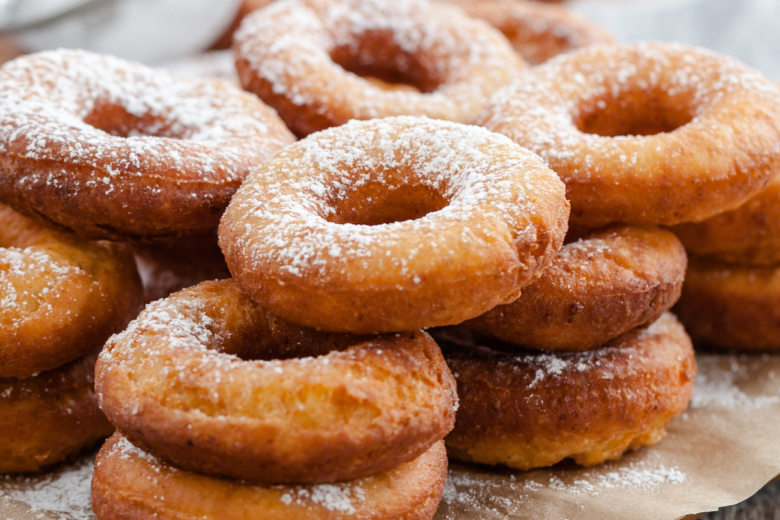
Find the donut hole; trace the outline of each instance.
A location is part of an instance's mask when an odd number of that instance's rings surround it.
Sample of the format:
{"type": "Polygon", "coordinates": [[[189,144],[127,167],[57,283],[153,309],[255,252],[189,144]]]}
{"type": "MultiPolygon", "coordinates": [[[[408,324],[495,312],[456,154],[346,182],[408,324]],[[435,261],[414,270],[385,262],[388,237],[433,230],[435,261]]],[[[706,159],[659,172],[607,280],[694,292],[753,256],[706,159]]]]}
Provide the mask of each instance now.
{"type": "Polygon", "coordinates": [[[433,92],[443,83],[442,79],[431,73],[431,67],[426,67],[420,55],[404,51],[394,40],[393,31],[371,31],[356,36],[351,44],[336,47],[329,52],[331,59],[345,70],[361,77],[383,90],[402,90],[426,93],[433,92]]]}
{"type": "Polygon", "coordinates": [[[111,135],[124,138],[138,136],[161,137],[176,139],[185,139],[187,130],[183,125],[169,121],[165,118],[147,113],[139,116],[131,113],[123,105],[109,103],[104,101],[97,101],[90,112],[83,118],[84,122],[111,135]]]}
{"type": "Polygon", "coordinates": [[[334,213],[327,218],[330,222],[341,224],[351,224],[372,226],[414,220],[421,218],[428,214],[442,209],[448,205],[448,201],[438,192],[426,186],[420,185],[403,185],[390,190],[387,185],[380,183],[363,185],[354,195],[334,201],[334,213]]]}
{"type": "Polygon", "coordinates": [[[628,136],[647,136],[671,132],[689,123],[695,115],[689,108],[688,103],[662,92],[655,92],[638,89],[615,97],[605,97],[594,100],[581,108],[579,117],[575,119],[575,124],[580,131],[605,137],[628,136]]]}

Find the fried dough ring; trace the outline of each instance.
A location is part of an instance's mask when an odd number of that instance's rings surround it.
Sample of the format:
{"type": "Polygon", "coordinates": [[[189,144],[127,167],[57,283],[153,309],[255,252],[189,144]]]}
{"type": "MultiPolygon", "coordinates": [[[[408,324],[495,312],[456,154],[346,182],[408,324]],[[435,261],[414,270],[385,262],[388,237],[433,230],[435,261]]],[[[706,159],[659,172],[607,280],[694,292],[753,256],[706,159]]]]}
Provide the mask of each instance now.
{"type": "Polygon", "coordinates": [[[452,350],[443,341],[445,356],[457,380],[460,403],[455,428],[446,439],[449,455],[459,460],[493,465],[500,464],[524,470],[552,465],[567,458],[586,466],[617,459],[626,451],[657,443],[665,436],[665,427],[670,420],[684,411],[692,395],[696,367],[692,345],[682,326],[671,314],[666,313],[647,329],[636,329],[617,338],[599,349],[577,354],[537,353],[522,355],[499,352],[485,348],[457,347],[452,350]]]}
{"type": "Polygon", "coordinates": [[[133,251],[144,288],[144,298],[147,303],[166,297],[175,292],[198,284],[203,281],[230,278],[230,272],[218,244],[218,238],[215,231],[203,234],[190,236],[171,241],[149,244],[133,244],[133,251]]]}
{"type": "Polygon", "coordinates": [[[0,473],[21,473],[36,472],[74,456],[91,447],[110,435],[115,430],[99,409],[93,386],[95,359],[93,354],[33,377],[25,379],[0,379],[0,461],[0,473]]]}
{"type": "Polygon", "coordinates": [[[739,206],[762,190],[780,169],[780,90],[760,74],[733,59],[693,47],[667,43],[642,43],[631,45],[597,45],[574,51],[522,73],[513,84],[494,95],[477,123],[505,135],[542,156],[567,185],[567,195],[572,205],[571,224],[594,228],[613,222],[644,225],[668,225],[702,220],[739,206]]]}
{"type": "Polygon", "coordinates": [[[232,195],[249,172],[270,155],[295,140],[273,111],[251,96],[223,82],[181,78],[131,62],[81,51],[58,50],[21,57],[2,66],[0,74],[0,199],[13,208],[52,227],[71,230],[86,238],[137,241],[169,238],[213,229],[232,195]]]}
{"type": "Polygon", "coordinates": [[[388,332],[459,323],[516,298],[520,288],[530,282],[552,259],[565,238],[568,210],[562,183],[538,157],[498,135],[476,127],[422,118],[402,117],[353,123],[318,133],[284,150],[245,181],[220,223],[220,243],[234,277],[250,296],[281,317],[313,328],[357,333],[388,332]]]}
{"type": "Polygon", "coordinates": [[[578,351],[593,349],[632,329],[655,321],[679,299],[688,260],[684,248],[672,233],[661,229],[621,226],[590,233],[577,241],[565,245],[536,281],[522,289],[521,297],[511,303],[499,306],[463,325],[482,334],[525,347],[549,350],[578,351]]]}
{"type": "Polygon", "coordinates": [[[780,176],[769,184],[764,190],[737,209],[717,215],[700,223],[691,223],[675,226],[672,230],[681,239],[687,250],[694,254],[708,257],[729,263],[759,266],[768,266],[780,263],[780,176]]]}
{"type": "Polygon", "coordinates": [[[409,0],[386,2],[358,0],[292,0],[276,2],[248,16],[234,36],[236,63],[243,87],[274,107],[293,132],[299,137],[355,119],[362,120],[402,115],[423,116],[472,124],[491,94],[508,83],[523,64],[505,38],[488,24],[468,17],[452,6],[409,0]],[[384,89],[359,76],[372,76],[393,83],[404,83],[414,85],[418,91],[384,89]]]}
{"type": "Polygon", "coordinates": [[[548,5],[522,0],[443,0],[460,8],[470,16],[484,20],[504,34],[521,57],[532,65],[537,65],[565,52],[595,44],[613,42],[615,38],[603,28],[557,5],[548,5]]]}
{"type": "Polygon", "coordinates": [[[332,520],[338,518],[358,518],[362,520],[432,520],[443,492],[447,471],[447,456],[442,440],[436,443],[418,458],[382,473],[361,479],[333,484],[309,486],[283,486],[263,487],[253,483],[221,479],[180,470],[141,451],[118,433],[107,441],[98,455],[92,482],[92,498],[93,510],[99,520],[144,520],[152,517],[159,520],[178,520],[182,518],[248,520],[332,520]]]}
{"type": "Polygon", "coordinates": [[[41,227],[7,207],[0,204],[0,378],[26,378],[46,370],[50,370],[84,355],[99,350],[110,335],[121,330],[137,313],[141,305],[141,285],[129,248],[123,245],[104,242],[89,242],[41,227]]]}
{"type": "Polygon", "coordinates": [[[266,483],[318,483],[362,477],[389,469],[417,457],[452,429],[457,399],[454,382],[435,342],[422,331],[375,337],[361,337],[323,333],[285,322],[250,301],[231,279],[219,282],[206,282],[149,305],[125,332],[109,341],[99,359],[96,371],[96,386],[105,414],[131,441],[143,449],[182,468],[201,473],[241,478],[266,483]],[[236,356],[248,359],[276,359],[272,361],[245,361],[236,356]]]}
{"type": "Polygon", "coordinates": [[[780,351],[780,265],[751,267],[728,264],[692,255],[680,299],[675,310],[696,344],[730,350],[747,352],[780,351]]]}

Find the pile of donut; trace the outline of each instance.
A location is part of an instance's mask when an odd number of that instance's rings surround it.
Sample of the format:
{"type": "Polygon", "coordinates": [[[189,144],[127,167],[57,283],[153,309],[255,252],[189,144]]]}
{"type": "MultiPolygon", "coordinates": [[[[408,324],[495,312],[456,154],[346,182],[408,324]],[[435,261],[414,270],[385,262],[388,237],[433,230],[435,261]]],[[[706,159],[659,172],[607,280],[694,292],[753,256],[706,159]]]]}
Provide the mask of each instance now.
{"type": "Polygon", "coordinates": [[[0,473],[37,471],[74,456],[112,434],[98,454],[92,485],[93,510],[100,520],[151,518],[294,518],[431,519],[443,493],[448,458],[527,470],[568,460],[590,466],[662,440],[668,421],[684,411],[692,395],[696,366],[692,342],[671,307],[703,347],[780,351],[779,223],[773,223],[780,170],[780,88],[740,62],[702,49],[667,43],[616,44],[601,30],[556,7],[511,0],[440,2],[417,0],[278,0],[245,16],[232,40],[241,89],[223,81],[188,79],[107,56],[65,49],[24,56],[0,67],[0,204],[0,332],[0,473]]]}

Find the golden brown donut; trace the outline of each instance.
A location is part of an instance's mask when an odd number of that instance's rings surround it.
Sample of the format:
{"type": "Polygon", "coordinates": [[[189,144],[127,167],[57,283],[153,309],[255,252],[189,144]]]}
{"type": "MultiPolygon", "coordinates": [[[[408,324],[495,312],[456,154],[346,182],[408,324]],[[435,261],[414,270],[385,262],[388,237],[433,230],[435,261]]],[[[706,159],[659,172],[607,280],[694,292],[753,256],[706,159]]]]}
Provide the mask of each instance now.
{"type": "Polygon", "coordinates": [[[568,207],[561,181],[538,157],[501,136],[477,127],[413,117],[397,117],[349,124],[315,134],[284,150],[256,171],[241,187],[220,224],[220,243],[234,277],[250,296],[276,314],[295,323],[325,330],[359,333],[388,332],[459,323],[509,301],[549,263],[562,244],[567,225],[568,207]]]}
{"type": "Polygon", "coordinates": [[[206,282],[149,305],[125,332],[109,340],[99,359],[96,371],[96,387],[104,413],[132,442],[147,451],[182,468],[201,473],[235,477],[267,483],[317,483],[356,478],[387,470],[419,456],[452,429],[457,401],[454,382],[435,342],[422,331],[383,336],[363,337],[322,333],[283,321],[249,300],[232,280],[206,282]]]}
{"type": "Polygon", "coordinates": [[[632,329],[655,321],[678,300],[683,283],[687,262],[685,249],[671,232],[659,229],[620,226],[592,233],[563,247],[538,279],[523,289],[520,298],[509,304],[498,306],[479,317],[464,323],[465,327],[485,335],[524,347],[549,350],[582,351],[595,348],[632,329]]]}
{"type": "Polygon", "coordinates": [[[28,379],[0,379],[0,473],[19,473],[36,472],[74,456],[91,447],[112,433],[114,429],[99,409],[93,386],[95,355],[90,355],[28,379]]]}
{"type": "Polygon", "coordinates": [[[82,51],[58,50],[25,56],[4,64],[0,74],[0,201],[48,226],[72,230],[85,238],[142,241],[164,239],[213,229],[234,192],[250,170],[294,139],[274,112],[254,97],[220,81],[182,78],[134,63],[82,51]]]}
{"type": "Polygon", "coordinates": [[[780,351],[780,265],[751,267],[730,264],[691,255],[682,295],[675,309],[694,342],[699,345],[744,352],[765,351],[780,351]]]}
{"type": "Polygon", "coordinates": [[[640,43],[629,45],[595,45],[562,55],[540,66],[523,72],[513,84],[494,95],[477,123],[505,135],[542,156],[567,185],[567,195],[572,205],[571,224],[594,228],[613,222],[646,225],[667,225],[702,220],[738,206],[762,190],[780,170],[780,90],[759,73],[733,59],[698,48],[668,43],[640,43]]]}
{"type": "Polygon", "coordinates": [[[190,236],[171,241],[149,244],[136,244],[132,246],[137,266],[144,288],[144,298],[147,303],[166,297],[182,289],[193,286],[203,281],[230,278],[230,273],[222,253],[218,245],[218,239],[215,230],[204,234],[190,236]]]}
{"type": "Polygon", "coordinates": [[[110,335],[121,330],[136,315],[142,304],[141,285],[130,250],[126,246],[104,242],[90,242],[41,227],[0,203],[0,378],[25,378],[56,367],[99,349],[110,335]]]}
{"type": "Polygon", "coordinates": [[[422,116],[472,124],[491,94],[509,82],[524,64],[501,33],[482,21],[471,19],[455,7],[416,0],[396,0],[387,2],[359,0],[279,0],[247,17],[235,35],[233,44],[239,76],[245,89],[256,94],[275,109],[295,134],[302,137],[319,130],[343,124],[352,119],[362,120],[402,115],[422,116]],[[412,84],[419,92],[381,88],[360,76],[371,76],[387,82],[412,84]]]}
{"type": "Polygon", "coordinates": [[[780,263],[780,176],[774,180],[762,191],[737,209],[720,214],[698,223],[689,223],[676,226],[671,230],[681,239],[687,250],[694,254],[708,257],[730,263],[760,266],[767,266],[780,263]]]}
{"type": "Polygon", "coordinates": [[[99,520],[177,520],[195,518],[206,520],[333,520],[343,518],[366,520],[431,520],[441,499],[447,472],[447,456],[442,440],[436,443],[418,458],[382,473],[360,479],[332,484],[266,487],[248,482],[215,478],[178,469],[145,453],[134,446],[118,432],[107,441],[98,455],[92,482],[92,508],[99,520]]]}
{"type": "Polygon", "coordinates": [[[493,465],[500,464],[523,470],[551,465],[568,458],[586,466],[617,459],[626,451],[657,443],[666,435],[665,427],[670,420],[684,411],[692,395],[696,368],[693,347],[682,326],[671,314],[666,313],[648,328],[636,329],[616,338],[599,349],[577,354],[545,353],[511,354],[471,345],[449,346],[442,340],[446,358],[457,381],[460,401],[455,428],[446,439],[449,455],[459,460],[493,465]]]}
{"type": "Polygon", "coordinates": [[[611,43],[615,40],[605,29],[579,16],[560,6],[542,4],[525,0],[441,0],[458,6],[470,16],[484,20],[502,32],[509,40],[516,51],[524,60],[533,65],[537,65],[559,54],[590,45],[601,43],[611,43]]]}

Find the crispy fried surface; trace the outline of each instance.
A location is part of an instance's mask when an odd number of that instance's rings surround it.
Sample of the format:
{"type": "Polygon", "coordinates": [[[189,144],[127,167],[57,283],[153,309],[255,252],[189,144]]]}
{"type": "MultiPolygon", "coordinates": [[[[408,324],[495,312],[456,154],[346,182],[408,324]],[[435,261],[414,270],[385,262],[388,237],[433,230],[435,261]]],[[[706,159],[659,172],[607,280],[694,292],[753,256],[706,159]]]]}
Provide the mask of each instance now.
{"type": "Polygon", "coordinates": [[[218,282],[206,282],[149,305],[127,331],[109,341],[98,362],[96,384],[104,412],[131,441],[146,450],[181,467],[203,473],[238,477],[269,483],[316,483],[355,478],[386,470],[417,457],[452,429],[456,399],[454,382],[436,343],[421,331],[384,336],[364,337],[323,333],[293,325],[265,311],[242,294],[233,280],[218,282]]]}
{"type": "Polygon", "coordinates": [[[780,351],[780,266],[746,266],[734,265],[699,257],[691,256],[682,295],[675,309],[695,343],[718,348],[739,351],[780,351]]]}
{"type": "Polygon", "coordinates": [[[694,254],[708,257],[725,262],[744,265],[767,266],[780,263],[780,176],[774,180],[762,191],[737,209],[720,214],[699,223],[691,223],[675,226],[672,230],[681,239],[687,250],[694,254]]]}
{"type": "Polygon", "coordinates": [[[561,180],[537,157],[507,139],[476,127],[422,118],[400,117],[349,124],[313,135],[284,150],[261,167],[243,184],[220,223],[220,243],[235,279],[250,296],[275,313],[291,321],[319,329],[358,333],[383,333],[459,323],[509,301],[549,263],[562,244],[567,227],[568,205],[561,180]]]}
{"type": "Polygon", "coordinates": [[[117,432],[103,447],[98,456],[92,483],[93,510],[100,520],[144,520],[152,517],[162,520],[180,520],[185,518],[247,520],[331,520],[348,516],[365,520],[431,520],[441,498],[447,473],[447,459],[443,442],[439,441],[417,458],[385,472],[365,478],[330,485],[264,487],[256,484],[206,476],[181,470],[148,455],[133,446],[117,432]]]}
{"type": "Polygon", "coordinates": [[[401,115],[423,116],[472,124],[491,94],[510,81],[523,64],[504,37],[485,23],[471,19],[453,7],[414,0],[399,0],[392,2],[365,2],[361,0],[306,0],[301,2],[278,2],[249,15],[233,37],[237,68],[243,87],[276,109],[292,131],[299,137],[355,119],[363,120],[401,115]],[[416,91],[386,90],[366,80],[366,76],[414,86],[416,91]]]}
{"type": "Polygon", "coordinates": [[[137,313],[141,305],[141,285],[130,250],[124,245],[105,242],[90,242],[43,228],[5,206],[0,205],[0,378],[24,378],[58,366],[99,349],[110,335],[121,330],[137,313]]]}
{"type": "Polygon", "coordinates": [[[39,471],[78,454],[112,433],[114,429],[99,409],[93,386],[95,355],[90,355],[53,370],[25,379],[0,379],[0,463],[0,473],[23,473],[39,471]]]}
{"type": "Polygon", "coordinates": [[[570,52],[544,64],[521,72],[516,82],[494,94],[477,123],[505,135],[542,156],[567,185],[567,195],[572,205],[571,224],[594,228],[613,222],[648,225],[669,225],[705,219],[741,205],[761,191],[780,169],[780,90],[761,74],[733,59],[697,48],[671,43],[641,43],[629,45],[596,45],[570,52]]]}
{"type": "Polygon", "coordinates": [[[658,442],[665,434],[665,426],[674,417],[684,411],[692,395],[696,367],[692,345],[683,328],[671,314],[667,313],[649,327],[628,332],[596,350],[575,354],[528,353],[524,356],[465,346],[451,348],[443,343],[446,358],[457,380],[460,402],[455,429],[446,439],[449,455],[459,460],[524,469],[548,466],[567,458],[585,466],[619,458],[625,451],[658,442]]]}
{"type": "Polygon", "coordinates": [[[678,300],[683,283],[687,261],[685,251],[677,238],[670,232],[658,229],[620,226],[588,234],[564,246],[536,281],[522,289],[520,298],[509,304],[499,306],[463,325],[481,334],[526,347],[550,350],[581,351],[595,348],[636,327],[655,321],[678,300]]]}
{"type": "Polygon", "coordinates": [[[503,33],[523,59],[532,65],[540,64],[559,54],[590,45],[601,43],[610,43],[615,40],[605,29],[559,6],[541,4],[524,0],[442,0],[462,8],[469,16],[484,20],[503,33]]]}
{"type": "Polygon", "coordinates": [[[258,164],[295,139],[274,112],[251,95],[220,81],[186,79],[116,58],[81,51],[59,50],[24,56],[5,64],[0,71],[0,191],[0,200],[48,226],[73,231],[86,238],[131,241],[162,240],[213,229],[238,186],[258,164]]]}

